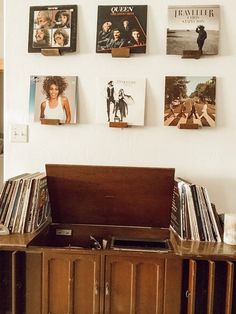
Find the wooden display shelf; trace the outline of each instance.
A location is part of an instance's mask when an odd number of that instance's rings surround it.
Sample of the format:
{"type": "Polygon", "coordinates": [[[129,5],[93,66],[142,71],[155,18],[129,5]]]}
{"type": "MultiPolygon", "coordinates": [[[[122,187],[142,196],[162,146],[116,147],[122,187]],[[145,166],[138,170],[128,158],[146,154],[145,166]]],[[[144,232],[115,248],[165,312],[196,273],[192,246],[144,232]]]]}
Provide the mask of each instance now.
{"type": "Polygon", "coordinates": [[[200,58],[202,55],[202,53],[198,50],[183,50],[183,53],[182,58],[195,59],[200,59],[200,58]]]}
{"type": "Polygon", "coordinates": [[[41,124],[48,125],[60,125],[62,124],[59,119],[41,119],[40,122],[41,120],[41,124]]]}
{"type": "Polygon", "coordinates": [[[53,49],[41,49],[41,54],[45,56],[59,56],[61,55],[61,51],[57,48],[53,49]]]}
{"type": "Polygon", "coordinates": [[[196,123],[182,123],[178,125],[178,128],[181,129],[199,129],[200,127],[200,125],[196,123]]]}
{"type": "Polygon", "coordinates": [[[122,128],[127,128],[128,127],[128,123],[126,122],[110,122],[109,125],[109,127],[122,128]]]}
{"type": "Polygon", "coordinates": [[[119,48],[112,48],[112,57],[126,57],[124,58],[130,57],[130,48],[126,47],[123,47],[119,48]]]}

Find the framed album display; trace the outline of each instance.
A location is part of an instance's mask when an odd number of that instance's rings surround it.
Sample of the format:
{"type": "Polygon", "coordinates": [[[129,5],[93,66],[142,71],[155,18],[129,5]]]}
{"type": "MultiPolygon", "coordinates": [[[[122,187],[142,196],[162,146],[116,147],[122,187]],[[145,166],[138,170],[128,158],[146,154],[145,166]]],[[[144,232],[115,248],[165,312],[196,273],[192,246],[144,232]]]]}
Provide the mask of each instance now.
{"type": "Polygon", "coordinates": [[[147,5],[127,5],[123,6],[117,5],[98,5],[97,26],[96,53],[111,53],[113,48],[124,48],[122,47],[130,48],[130,52],[135,53],[146,53],[147,27],[147,5]]]}
{"type": "Polygon", "coordinates": [[[183,55],[183,51],[198,51],[200,55],[217,55],[218,53],[220,22],[220,5],[179,5],[177,6],[169,6],[168,9],[167,44],[166,50],[168,55],[183,55]]]}
{"type": "Polygon", "coordinates": [[[61,52],[71,52],[76,51],[77,33],[77,5],[55,5],[53,6],[30,6],[29,23],[28,52],[41,52],[42,49],[57,49],[61,52]]]}

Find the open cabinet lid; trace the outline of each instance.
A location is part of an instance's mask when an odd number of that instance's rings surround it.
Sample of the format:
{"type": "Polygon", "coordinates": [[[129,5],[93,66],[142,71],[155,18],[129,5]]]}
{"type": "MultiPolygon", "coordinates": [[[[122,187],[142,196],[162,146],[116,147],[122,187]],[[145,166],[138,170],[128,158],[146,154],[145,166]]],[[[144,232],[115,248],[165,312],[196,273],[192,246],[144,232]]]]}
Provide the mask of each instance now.
{"type": "Polygon", "coordinates": [[[50,201],[52,210],[52,221],[55,223],[78,224],[109,225],[151,227],[159,227],[168,228],[170,224],[170,220],[175,170],[172,168],[155,168],[133,167],[103,166],[73,165],[51,164],[47,164],[46,169],[50,201]]]}

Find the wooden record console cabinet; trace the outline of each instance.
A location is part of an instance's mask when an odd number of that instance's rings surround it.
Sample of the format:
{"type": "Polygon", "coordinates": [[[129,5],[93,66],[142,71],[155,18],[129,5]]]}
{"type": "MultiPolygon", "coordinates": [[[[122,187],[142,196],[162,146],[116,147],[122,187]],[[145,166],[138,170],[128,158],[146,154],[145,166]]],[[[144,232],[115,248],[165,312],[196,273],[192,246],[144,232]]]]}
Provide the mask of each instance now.
{"type": "Polygon", "coordinates": [[[46,165],[52,211],[52,222],[34,234],[13,234],[0,237],[0,314],[50,314],[196,314],[236,314],[236,247],[220,243],[208,243],[188,241],[180,241],[178,237],[168,229],[170,216],[174,169],[53,165],[46,165]],[[166,240],[170,245],[167,250],[147,250],[117,249],[110,247],[111,237],[125,237],[129,239],[166,240]],[[98,249],[93,239],[102,245],[105,239],[109,245],[104,249],[98,249]]]}

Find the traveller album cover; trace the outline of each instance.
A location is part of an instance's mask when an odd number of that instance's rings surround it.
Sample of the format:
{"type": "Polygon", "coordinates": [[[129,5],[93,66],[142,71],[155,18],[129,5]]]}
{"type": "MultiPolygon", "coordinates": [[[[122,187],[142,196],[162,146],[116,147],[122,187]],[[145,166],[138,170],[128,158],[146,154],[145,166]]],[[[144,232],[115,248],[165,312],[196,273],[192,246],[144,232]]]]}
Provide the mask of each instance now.
{"type": "Polygon", "coordinates": [[[96,52],[99,53],[110,53],[113,48],[129,47],[131,53],[146,53],[147,23],[147,5],[117,5],[109,6],[101,5],[98,6],[97,23],[97,29],[96,52]]]}
{"type": "Polygon", "coordinates": [[[214,55],[218,54],[218,49],[220,22],[220,8],[218,5],[198,6],[168,6],[168,17],[167,40],[167,54],[172,55],[183,55],[183,50],[194,50],[198,51],[203,55],[214,55]]]}

